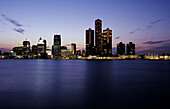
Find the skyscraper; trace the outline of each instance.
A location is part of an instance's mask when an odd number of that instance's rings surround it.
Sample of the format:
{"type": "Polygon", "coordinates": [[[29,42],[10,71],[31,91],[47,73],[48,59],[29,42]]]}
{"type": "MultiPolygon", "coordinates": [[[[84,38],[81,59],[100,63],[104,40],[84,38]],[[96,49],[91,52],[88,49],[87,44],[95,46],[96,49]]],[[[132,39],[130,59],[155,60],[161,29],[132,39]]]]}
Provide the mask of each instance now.
{"type": "Polygon", "coordinates": [[[76,54],[76,44],[75,43],[71,43],[71,46],[72,54],[76,54]]]}
{"type": "Polygon", "coordinates": [[[101,43],[102,29],[102,21],[99,19],[98,18],[95,22],[95,41],[96,51],[95,51],[97,55],[101,55],[102,53],[101,43]]]}
{"type": "Polygon", "coordinates": [[[125,44],[121,42],[117,44],[117,55],[124,55],[125,53],[125,44]]]}
{"type": "Polygon", "coordinates": [[[135,44],[134,44],[131,42],[130,41],[128,45],[127,43],[127,54],[130,55],[135,55],[135,44]]]}
{"type": "Polygon", "coordinates": [[[54,45],[60,45],[61,47],[61,35],[54,35],[54,45]]]}
{"type": "Polygon", "coordinates": [[[93,55],[94,55],[94,29],[93,31],[90,27],[89,30],[86,30],[86,56],[93,55]]]}
{"type": "Polygon", "coordinates": [[[17,55],[21,55],[19,56],[23,55],[23,46],[22,45],[18,45],[18,47],[15,47],[11,50],[17,55]]]}
{"type": "Polygon", "coordinates": [[[46,48],[47,50],[46,46],[47,48],[47,42],[44,38],[43,43],[44,41],[44,53],[46,53],[46,48]]]}
{"type": "Polygon", "coordinates": [[[33,45],[32,48],[32,53],[35,55],[37,55],[37,45],[33,45]]]}
{"type": "Polygon", "coordinates": [[[102,41],[102,55],[105,56],[111,56],[112,54],[112,29],[111,31],[108,27],[106,30],[103,30],[102,41]]]}
{"type": "Polygon", "coordinates": [[[24,42],[23,40],[23,53],[25,56],[29,56],[28,55],[30,52],[30,43],[26,38],[24,42]]]}
{"type": "Polygon", "coordinates": [[[43,54],[44,52],[44,43],[41,37],[40,38],[38,41],[37,46],[37,53],[40,57],[42,52],[43,54]]]}
{"type": "Polygon", "coordinates": [[[61,54],[61,35],[54,35],[54,45],[52,47],[52,53],[54,59],[56,56],[60,56],[61,54]]]}

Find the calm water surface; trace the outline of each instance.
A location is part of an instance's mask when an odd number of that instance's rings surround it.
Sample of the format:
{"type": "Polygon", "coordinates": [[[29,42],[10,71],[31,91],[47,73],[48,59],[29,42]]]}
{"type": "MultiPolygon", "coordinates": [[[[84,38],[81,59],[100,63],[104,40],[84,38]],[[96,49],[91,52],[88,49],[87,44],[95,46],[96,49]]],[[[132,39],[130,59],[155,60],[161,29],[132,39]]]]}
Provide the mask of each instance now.
{"type": "Polygon", "coordinates": [[[94,60],[0,60],[0,109],[156,109],[170,109],[170,61],[156,60],[104,60],[100,61],[94,60]]]}

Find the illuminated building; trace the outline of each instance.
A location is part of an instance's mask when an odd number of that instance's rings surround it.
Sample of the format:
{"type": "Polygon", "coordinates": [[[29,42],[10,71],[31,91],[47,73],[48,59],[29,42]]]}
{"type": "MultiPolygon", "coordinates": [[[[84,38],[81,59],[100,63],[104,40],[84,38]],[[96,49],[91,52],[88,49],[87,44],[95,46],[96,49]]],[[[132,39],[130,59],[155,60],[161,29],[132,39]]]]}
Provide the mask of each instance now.
{"type": "Polygon", "coordinates": [[[128,45],[127,43],[127,55],[135,55],[135,44],[134,44],[131,42],[130,41],[128,45]]]}
{"type": "Polygon", "coordinates": [[[125,53],[125,44],[121,42],[117,44],[117,55],[124,55],[125,53]]]}
{"type": "Polygon", "coordinates": [[[86,56],[86,51],[84,50],[82,50],[82,55],[83,57],[86,56]]]}
{"type": "Polygon", "coordinates": [[[71,43],[71,46],[72,54],[74,54],[75,56],[76,52],[76,44],[75,43],[71,43]]]}
{"type": "Polygon", "coordinates": [[[86,56],[93,55],[94,55],[94,29],[93,31],[90,27],[89,30],[86,30],[86,56]]]}
{"type": "Polygon", "coordinates": [[[95,22],[95,40],[96,52],[95,50],[96,54],[97,55],[101,55],[102,53],[101,41],[102,31],[102,21],[99,19],[98,18],[95,22]]]}
{"type": "Polygon", "coordinates": [[[76,55],[81,56],[81,50],[76,50],[76,55]]]}
{"type": "Polygon", "coordinates": [[[40,38],[38,41],[37,46],[37,54],[40,56],[41,53],[45,53],[44,52],[45,47],[44,49],[44,43],[41,37],[40,38]]]}
{"type": "Polygon", "coordinates": [[[32,48],[32,53],[35,55],[37,55],[37,45],[33,45],[32,48]]]}
{"type": "Polygon", "coordinates": [[[112,56],[112,29],[111,31],[108,27],[106,30],[103,30],[102,41],[102,55],[105,56],[112,56]]]}
{"type": "Polygon", "coordinates": [[[18,47],[15,47],[11,50],[17,55],[21,55],[19,56],[23,55],[23,46],[18,45],[18,47]]]}
{"type": "Polygon", "coordinates": [[[67,47],[65,46],[61,46],[61,50],[67,50],[67,47]]]}
{"type": "Polygon", "coordinates": [[[52,54],[55,59],[56,56],[60,56],[61,54],[61,35],[54,35],[54,45],[52,47],[52,54]]]}
{"type": "Polygon", "coordinates": [[[72,50],[65,49],[61,49],[61,56],[64,57],[70,57],[68,56],[72,55],[72,50]]]}
{"type": "Polygon", "coordinates": [[[23,41],[23,54],[24,56],[28,56],[28,55],[30,52],[30,42],[26,39],[27,40],[23,41]]]}
{"type": "Polygon", "coordinates": [[[47,50],[46,46],[47,48],[47,42],[44,38],[43,43],[44,41],[44,53],[46,53],[46,48],[47,50]]]}

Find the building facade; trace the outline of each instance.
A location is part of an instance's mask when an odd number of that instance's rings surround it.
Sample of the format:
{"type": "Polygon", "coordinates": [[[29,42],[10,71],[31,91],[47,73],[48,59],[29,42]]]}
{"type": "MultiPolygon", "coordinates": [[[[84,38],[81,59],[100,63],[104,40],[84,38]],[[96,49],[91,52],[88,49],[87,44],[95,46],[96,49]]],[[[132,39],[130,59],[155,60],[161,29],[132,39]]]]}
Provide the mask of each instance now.
{"type": "Polygon", "coordinates": [[[56,56],[60,56],[61,54],[61,35],[54,35],[54,45],[52,47],[52,54],[55,59],[56,56]]]}
{"type": "Polygon", "coordinates": [[[71,48],[73,56],[74,55],[76,54],[76,44],[75,43],[71,43],[71,48]]]}
{"type": "Polygon", "coordinates": [[[112,56],[112,29],[111,31],[108,27],[106,30],[103,30],[102,41],[102,56],[112,56]]]}
{"type": "Polygon", "coordinates": [[[94,55],[94,29],[93,31],[90,27],[87,31],[86,29],[86,56],[93,55],[94,55]]]}
{"type": "Polygon", "coordinates": [[[37,53],[40,57],[41,53],[44,53],[45,49],[44,51],[45,47],[44,49],[44,43],[41,37],[40,38],[38,41],[37,46],[37,53]]]}
{"type": "Polygon", "coordinates": [[[98,19],[96,20],[95,21],[95,47],[96,45],[95,54],[97,55],[101,55],[102,53],[102,47],[101,43],[102,31],[102,20],[98,19]]]}
{"type": "Polygon", "coordinates": [[[29,42],[26,38],[23,42],[23,54],[24,56],[28,56],[30,52],[30,40],[29,42]]]}
{"type": "Polygon", "coordinates": [[[130,41],[128,45],[127,43],[127,55],[135,55],[135,44],[134,44],[131,42],[130,41]]]}
{"type": "Polygon", "coordinates": [[[35,55],[37,55],[37,45],[33,45],[32,48],[32,53],[35,55]]]}
{"type": "Polygon", "coordinates": [[[125,55],[125,44],[121,42],[117,44],[117,55],[125,55]]]}

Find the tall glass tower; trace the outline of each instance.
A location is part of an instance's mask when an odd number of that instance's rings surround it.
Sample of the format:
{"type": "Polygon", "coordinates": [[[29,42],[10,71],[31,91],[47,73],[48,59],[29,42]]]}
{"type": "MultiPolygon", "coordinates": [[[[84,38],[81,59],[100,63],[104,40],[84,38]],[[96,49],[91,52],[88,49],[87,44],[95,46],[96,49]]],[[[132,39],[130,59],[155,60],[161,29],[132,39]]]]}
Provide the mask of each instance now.
{"type": "Polygon", "coordinates": [[[95,49],[96,55],[101,55],[102,53],[102,45],[101,47],[102,43],[101,45],[102,30],[102,20],[99,19],[95,20],[95,41],[96,51],[95,49]]]}
{"type": "Polygon", "coordinates": [[[94,29],[93,31],[90,27],[87,31],[86,29],[86,56],[93,55],[94,55],[94,29]]]}
{"type": "Polygon", "coordinates": [[[52,53],[53,57],[58,56],[60,56],[61,52],[61,35],[54,35],[54,45],[52,47],[52,53]]]}
{"type": "Polygon", "coordinates": [[[102,41],[102,55],[105,56],[112,56],[112,29],[111,31],[108,27],[106,30],[103,30],[102,41]]]}

